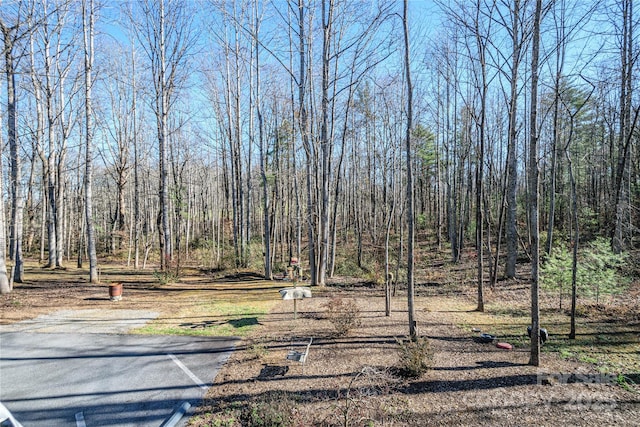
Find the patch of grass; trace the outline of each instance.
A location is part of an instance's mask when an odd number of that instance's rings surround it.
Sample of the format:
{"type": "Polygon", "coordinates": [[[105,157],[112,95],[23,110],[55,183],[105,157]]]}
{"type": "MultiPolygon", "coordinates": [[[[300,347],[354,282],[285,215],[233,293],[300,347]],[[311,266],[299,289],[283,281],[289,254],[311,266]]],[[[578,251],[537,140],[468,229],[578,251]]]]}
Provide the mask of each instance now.
{"type": "Polygon", "coordinates": [[[238,299],[234,301],[224,301],[202,302],[195,304],[185,304],[175,313],[165,315],[142,327],[135,329],[131,333],[146,334],[162,334],[200,336],[232,336],[243,337],[248,335],[256,326],[260,324],[259,320],[276,304],[278,300],[266,300],[262,301],[238,299]]]}
{"type": "Polygon", "coordinates": [[[575,353],[572,352],[565,348],[560,348],[558,351],[559,355],[564,359],[570,359],[575,357],[575,353]]]}
{"type": "Polygon", "coordinates": [[[529,312],[526,308],[522,307],[518,307],[512,306],[508,307],[499,305],[501,306],[494,306],[490,308],[489,312],[494,315],[499,316],[507,316],[515,318],[529,318],[529,312]]]}
{"type": "Polygon", "coordinates": [[[599,360],[599,359],[588,354],[583,354],[579,356],[579,360],[582,362],[593,364],[598,364],[599,360]]]}
{"type": "Polygon", "coordinates": [[[617,384],[623,388],[628,391],[633,392],[635,391],[633,387],[635,383],[623,374],[618,374],[616,378],[616,380],[617,384]]]}
{"type": "Polygon", "coordinates": [[[629,392],[640,393],[640,373],[629,373],[627,374],[618,374],[616,378],[617,384],[629,392]]]}
{"type": "Polygon", "coordinates": [[[563,358],[577,360],[595,365],[601,372],[608,373],[635,372],[640,371],[640,355],[637,350],[640,342],[637,336],[637,332],[633,332],[630,326],[592,323],[579,329],[579,332],[575,340],[570,340],[566,334],[560,335],[545,345],[548,351],[556,351],[563,358]],[[604,333],[604,329],[609,329],[609,333],[604,333]]]}
{"type": "MultiPolygon", "coordinates": [[[[638,322],[608,321],[604,319],[600,321],[593,320],[592,316],[578,317],[576,340],[568,339],[570,318],[565,313],[553,310],[546,310],[541,317],[542,326],[548,329],[550,338],[541,349],[547,353],[555,353],[562,358],[592,364],[601,372],[615,374],[633,372],[640,372],[640,354],[637,350],[640,345],[638,322]]],[[[435,310],[451,312],[460,328],[471,333],[472,327],[495,335],[518,348],[527,348],[531,344],[526,334],[526,328],[530,321],[528,309],[523,305],[510,302],[495,302],[488,305],[485,313],[474,312],[462,305],[453,305],[439,300],[433,302],[435,310]]]]}

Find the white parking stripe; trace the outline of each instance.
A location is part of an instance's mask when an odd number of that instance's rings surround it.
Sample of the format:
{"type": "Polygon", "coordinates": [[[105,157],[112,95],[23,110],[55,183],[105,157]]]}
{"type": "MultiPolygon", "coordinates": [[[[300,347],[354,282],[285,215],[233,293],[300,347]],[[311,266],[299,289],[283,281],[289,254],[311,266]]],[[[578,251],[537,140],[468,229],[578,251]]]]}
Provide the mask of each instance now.
{"type": "Polygon", "coordinates": [[[76,424],[77,427],[86,427],[83,412],[79,412],[75,414],[76,424]]]}
{"type": "Polygon", "coordinates": [[[168,354],[169,357],[194,381],[194,383],[204,390],[207,390],[208,387],[180,361],[177,357],[172,354],[168,354]]]}

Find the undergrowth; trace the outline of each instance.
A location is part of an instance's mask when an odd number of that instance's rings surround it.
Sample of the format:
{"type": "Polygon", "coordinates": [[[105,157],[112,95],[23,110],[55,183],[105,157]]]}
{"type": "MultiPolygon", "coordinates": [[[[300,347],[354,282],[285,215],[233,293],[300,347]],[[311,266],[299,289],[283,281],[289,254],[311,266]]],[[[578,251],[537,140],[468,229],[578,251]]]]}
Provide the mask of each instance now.
{"type": "Polygon", "coordinates": [[[403,339],[395,338],[398,344],[399,358],[399,373],[404,376],[410,378],[419,378],[433,366],[434,353],[429,341],[426,337],[420,337],[414,341],[408,338],[403,339]]]}
{"type": "Polygon", "coordinates": [[[335,296],[330,298],[324,305],[326,312],[327,319],[331,322],[338,336],[342,336],[346,335],[352,330],[360,326],[361,322],[361,316],[360,309],[356,301],[351,298],[346,298],[339,296],[335,296]]]}

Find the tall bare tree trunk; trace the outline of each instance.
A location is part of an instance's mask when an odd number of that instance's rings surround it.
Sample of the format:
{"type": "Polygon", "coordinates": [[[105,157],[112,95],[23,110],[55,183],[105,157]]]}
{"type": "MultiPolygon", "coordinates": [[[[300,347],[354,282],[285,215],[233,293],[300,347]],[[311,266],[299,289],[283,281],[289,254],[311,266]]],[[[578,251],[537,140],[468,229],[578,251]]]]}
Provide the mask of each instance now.
{"type": "MultiPolygon", "coordinates": [[[[256,112],[258,123],[259,157],[260,155],[260,174],[262,183],[263,197],[262,205],[263,211],[264,258],[265,278],[269,280],[273,279],[272,268],[271,241],[271,231],[269,190],[266,172],[267,154],[267,147],[265,147],[264,122],[262,108],[261,77],[259,43],[258,44],[260,26],[257,2],[254,5],[254,23],[253,46],[255,50],[255,73],[256,83],[255,94],[256,112]]],[[[276,137],[276,146],[280,144],[276,137]]]]}
{"type": "Polygon", "coordinates": [[[93,171],[92,167],[93,149],[93,121],[92,98],[92,73],[94,54],[94,9],[93,0],[82,0],[82,7],[84,52],[85,80],[85,153],[86,157],[85,164],[85,212],[87,239],[87,247],[89,262],[89,279],[90,283],[99,283],[98,270],[98,264],[96,251],[95,232],[93,221],[92,178],[93,171]]]}
{"type": "Polygon", "coordinates": [[[413,183],[412,147],[411,140],[413,121],[413,89],[412,85],[410,65],[408,13],[408,0],[404,0],[403,5],[403,14],[402,19],[403,23],[404,45],[404,63],[406,76],[407,98],[406,104],[407,112],[406,135],[405,133],[406,153],[407,185],[406,189],[407,199],[407,225],[408,229],[407,244],[407,287],[408,309],[409,335],[412,341],[417,341],[417,323],[415,317],[414,294],[414,255],[415,234],[414,213],[415,205],[413,183]]]}
{"type": "MultiPolygon", "coordinates": [[[[7,273],[6,258],[6,227],[4,203],[0,203],[0,294],[9,294],[12,290],[9,278],[7,273]]],[[[3,162],[0,162],[0,188],[3,188],[3,175],[2,166],[3,162]]],[[[2,148],[4,144],[0,135],[0,158],[2,158],[2,148]]]]}
{"type": "MultiPolygon", "coordinates": [[[[517,117],[518,95],[518,75],[522,45],[520,38],[520,0],[514,0],[513,5],[511,32],[512,40],[512,57],[510,87],[508,137],[507,160],[507,182],[506,197],[507,201],[506,232],[507,258],[505,272],[506,278],[514,278],[516,274],[516,267],[518,251],[517,212],[517,203],[516,199],[517,187],[517,117]]],[[[500,256],[497,252],[496,257],[500,256]]]]}
{"type": "Polygon", "coordinates": [[[134,269],[139,269],[140,229],[140,193],[139,170],[139,145],[138,136],[137,113],[137,104],[136,67],[136,61],[135,48],[131,50],[132,71],[132,106],[131,110],[132,116],[134,160],[134,204],[133,223],[134,257],[134,269]]]}
{"type": "Polygon", "coordinates": [[[569,135],[567,142],[564,148],[564,153],[568,163],[568,167],[571,189],[571,205],[573,229],[571,237],[572,245],[572,278],[571,295],[570,328],[569,339],[576,339],[576,319],[577,297],[577,274],[578,252],[580,234],[579,233],[580,229],[578,219],[577,188],[573,168],[572,160],[568,149],[572,139],[574,124],[574,119],[575,115],[571,114],[571,119],[569,135]]]}
{"type": "Polygon", "coordinates": [[[56,177],[56,169],[55,130],[56,122],[53,101],[53,79],[51,67],[52,58],[50,52],[50,45],[49,38],[45,37],[44,51],[45,81],[45,96],[47,120],[47,138],[48,148],[46,156],[46,163],[45,167],[47,199],[47,223],[48,257],[47,268],[55,268],[57,265],[57,244],[56,240],[58,233],[56,229],[57,223],[56,177]]]}
{"type": "Polygon", "coordinates": [[[630,237],[629,227],[625,222],[625,212],[629,210],[630,194],[625,183],[629,164],[628,160],[633,133],[637,123],[639,106],[635,113],[633,122],[631,118],[632,106],[633,73],[635,62],[633,32],[633,0],[623,0],[621,4],[622,10],[622,27],[621,66],[619,132],[618,138],[617,163],[615,168],[614,197],[613,204],[615,221],[612,239],[612,248],[617,254],[628,248],[630,237]]]}
{"type": "Polygon", "coordinates": [[[159,158],[159,211],[157,219],[159,238],[161,270],[167,271],[171,266],[173,256],[169,193],[169,117],[171,108],[175,103],[175,94],[180,88],[187,70],[187,59],[195,42],[194,29],[194,20],[188,3],[180,0],[142,0],[137,4],[143,16],[129,16],[136,30],[136,36],[141,42],[150,62],[150,67],[153,80],[153,111],[156,117],[159,158]]]}
{"type": "Polygon", "coordinates": [[[327,266],[329,242],[329,216],[330,204],[329,189],[332,174],[330,168],[332,147],[333,143],[330,139],[329,124],[329,87],[330,83],[329,78],[331,55],[333,24],[334,4],[333,0],[323,0],[322,5],[322,18],[323,36],[322,59],[321,104],[321,117],[320,142],[322,155],[321,160],[321,174],[320,227],[318,263],[318,284],[324,287],[327,266]]]}
{"type": "Polygon", "coordinates": [[[480,32],[480,4],[478,1],[475,20],[475,35],[480,65],[479,93],[480,97],[479,143],[478,147],[476,171],[476,239],[477,261],[477,306],[476,311],[484,312],[484,253],[483,249],[484,223],[484,209],[483,205],[484,199],[484,166],[485,144],[486,122],[486,108],[488,85],[486,66],[486,49],[487,39],[483,40],[483,36],[480,32]]]}
{"type": "Polygon", "coordinates": [[[169,207],[168,184],[168,163],[167,159],[168,153],[168,101],[167,92],[169,89],[166,77],[166,57],[165,34],[165,15],[164,0],[159,0],[159,8],[160,6],[158,28],[159,34],[158,45],[159,63],[156,77],[159,87],[159,93],[158,118],[159,124],[158,128],[159,150],[160,182],[159,191],[162,235],[164,239],[161,256],[161,268],[165,271],[170,269],[172,252],[171,247],[172,243],[169,219],[170,210],[169,207]]]}
{"type": "Polygon", "coordinates": [[[11,212],[9,258],[14,260],[13,275],[13,281],[17,283],[23,283],[24,266],[22,245],[23,235],[23,220],[24,204],[22,182],[22,163],[19,151],[19,144],[17,136],[17,119],[15,75],[14,44],[18,36],[16,33],[20,24],[18,21],[13,27],[7,27],[5,23],[0,20],[0,29],[3,34],[7,99],[7,131],[10,159],[11,212]]]}
{"type": "Polygon", "coordinates": [[[529,207],[531,226],[531,255],[532,259],[531,266],[531,351],[529,365],[540,366],[540,320],[539,297],[539,223],[538,216],[539,186],[538,151],[537,115],[538,102],[537,97],[539,68],[540,28],[542,0],[536,0],[535,12],[533,25],[531,67],[531,96],[529,158],[529,207]]]}
{"type": "Polygon", "coordinates": [[[308,235],[309,267],[311,278],[311,285],[318,285],[317,268],[314,211],[312,184],[313,179],[312,172],[313,147],[311,147],[308,111],[306,105],[305,93],[307,84],[307,57],[305,23],[305,7],[302,0],[297,0],[299,25],[298,31],[299,39],[299,64],[298,87],[298,96],[301,137],[305,151],[306,159],[305,165],[306,177],[307,203],[307,227],[308,235]]]}

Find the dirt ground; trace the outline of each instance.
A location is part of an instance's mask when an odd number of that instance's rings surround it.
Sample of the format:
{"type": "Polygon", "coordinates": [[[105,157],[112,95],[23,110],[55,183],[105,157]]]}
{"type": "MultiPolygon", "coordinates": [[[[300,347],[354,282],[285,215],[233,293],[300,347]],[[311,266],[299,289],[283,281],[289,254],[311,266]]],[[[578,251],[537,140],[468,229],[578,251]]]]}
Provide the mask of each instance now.
{"type": "MultiPolygon", "coordinates": [[[[385,317],[381,287],[338,282],[323,289],[313,288],[314,297],[298,303],[299,315],[294,321],[292,301],[276,301],[269,314],[259,317],[259,323],[248,335],[216,378],[202,406],[196,409],[189,426],[291,425],[299,426],[543,425],[624,426],[640,425],[640,395],[637,389],[619,386],[615,377],[601,374],[594,365],[560,358],[556,353],[543,352],[541,368],[527,365],[529,354],[523,326],[520,338],[510,337],[514,350],[504,350],[476,341],[479,329],[490,333],[495,324],[488,314],[474,312],[473,292],[443,293],[419,287],[416,300],[419,334],[428,338],[434,354],[432,369],[417,379],[407,379],[398,375],[398,339],[407,335],[406,297],[401,289],[394,299],[391,317],[385,317]],[[327,316],[326,304],[334,296],[355,299],[360,309],[361,325],[344,336],[338,336],[327,316]],[[285,358],[291,350],[301,350],[312,337],[313,341],[305,365],[285,358]]],[[[28,282],[17,286],[12,294],[0,297],[0,323],[11,323],[64,309],[154,310],[160,313],[159,319],[171,319],[186,323],[175,314],[186,305],[205,298],[234,298],[234,292],[249,292],[241,280],[215,285],[212,278],[201,274],[183,278],[177,285],[160,285],[148,274],[126,274],[113,265],[111,276],[125,275],[125,298],[119,303],[110,302],[106,285],[90,285],[75,271],[48,271],[39,276],[35,267],[28,282]]],[[[254,290],[276,297],[281,282],[254,290]]],[[[515,292],[527,292],[517,286],[515,292]]],[[[490,295],[496,301],[500,294],[490,295]]]]}
{"type": "Polygon", "coordinates": [[[246,407],[252,408],[251,417],[264,420],[274,418],[270,411],[276,411],[290,420],[290,425],[358,426],[369,425],[400,426],[444,425],[585,425],[640,425],[640,394],[618,386],[614,378],[600,374],[590,365],[562,360],[554,354],[543,354],[541,368],[528,366],[529,349],[522,348],[509,351],[474,341],[477,332],[462,326],[469,317],[477,319],[472,302],[464,298],[418,297],[417,316],[420,334],[429,338],[435,354],[433,368],[418,379],[408,380],[397,376],[393,369],[398,363],[397,338],[407,334],[407,317],[404,298],[398,297],[394,302],[395,310],[390,317],[384,317],[384,299],[376,292],[354,288],[340,291],[328,289],[312,299],[303,301],[300,319],[292,320],[291,303],[285,300],[270,314],[261,320],[261,325],[245,342],[245,348],[235,353],[216,379],[216,383],[191,425],[242,425],[247,421],[246,407]],[[362,325],[344,337],[336,337],[332,326],[323,314],[326,301],[337,294],[356,297],[362,313],[362,325]],[[313,341],[305,366],[285,360],[289,350],[312,337],[313,341]]]}

